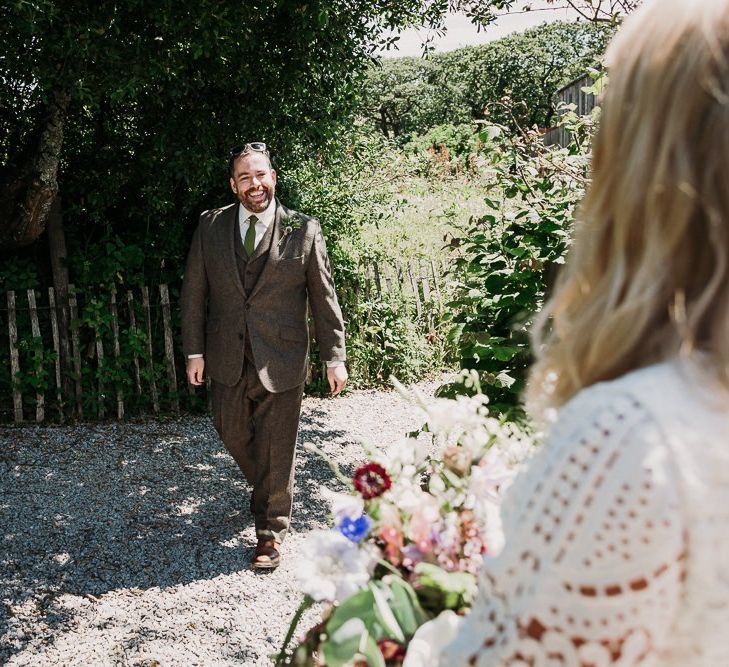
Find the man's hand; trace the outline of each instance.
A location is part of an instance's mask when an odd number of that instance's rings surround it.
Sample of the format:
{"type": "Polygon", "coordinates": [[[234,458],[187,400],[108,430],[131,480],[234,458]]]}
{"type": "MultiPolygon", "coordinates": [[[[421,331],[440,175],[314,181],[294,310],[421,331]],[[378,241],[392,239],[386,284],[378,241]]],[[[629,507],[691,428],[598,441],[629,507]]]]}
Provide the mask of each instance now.
{"type": "Polygon", "coordinates": [[[188,381],[190,384],[198,386],[204,384],[204,367],[205,365],[204,358],[200,357],[196,358],[187,359],[186,366],[186,372],[188,381]]]}
{"type": "Polygon", "coordinates": [[[348,378],[348,373],[344,365],[332,367],[327,367],[327,377],[332,394],[334,396],[338,395],[344,387],[348,378]]]}

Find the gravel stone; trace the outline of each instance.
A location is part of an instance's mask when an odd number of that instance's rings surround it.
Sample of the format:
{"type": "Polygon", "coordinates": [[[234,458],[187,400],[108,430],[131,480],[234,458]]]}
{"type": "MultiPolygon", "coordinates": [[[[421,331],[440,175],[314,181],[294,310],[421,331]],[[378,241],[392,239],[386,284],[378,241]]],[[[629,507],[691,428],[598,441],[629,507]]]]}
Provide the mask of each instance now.
{"type": "MultiPolygon", "coordinates": [[[[269,656],[278,649],[301,598],[294,576],[301,541],[309,531],[326,525],[328,508],[321,497],[321,488],[342,489],[326,461],[300,446],[308,441],[323,450],[348,475],[367,458],[362,442],[388,446],[422,424],[420,413],[393,391],[356,391],[335,399],[305,398],[299,436],[295,503],[291,532],[283,546],[282,565],[273,572],[259,573],[249,568],[256,541],[248,506],[249,488],[217,436],[208,417],[194,416],[144,423],[0,428],[0,665],[101,665],[151,667],[211,665],[271,665],[269,656]]],[[[418,384],[419,391],[431,396],[441,381],[418,384]]],[[[319,610],[309,610],[300,629],[313,625],[319,610]]]]}

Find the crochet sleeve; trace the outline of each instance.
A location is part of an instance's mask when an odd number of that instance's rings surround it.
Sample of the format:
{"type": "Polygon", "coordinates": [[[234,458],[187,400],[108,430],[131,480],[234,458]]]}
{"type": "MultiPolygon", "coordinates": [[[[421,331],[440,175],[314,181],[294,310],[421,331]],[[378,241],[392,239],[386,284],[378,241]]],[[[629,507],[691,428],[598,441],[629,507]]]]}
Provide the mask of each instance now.
{"type": "Polygon", "coordinates": [[[661,655],[680,601],[685,552],[684,526],[675,463],[658,425],[634,398],[597,387],[585,391],[565,407],[547,442],[507,491],[502,512],[506,545],[498,556],[486,558],[479,579],[479,593],[470,614],[461,623],[458,636],[441,657],[441,665],[502,666],[615,666],[648,664],[661,655]]]}

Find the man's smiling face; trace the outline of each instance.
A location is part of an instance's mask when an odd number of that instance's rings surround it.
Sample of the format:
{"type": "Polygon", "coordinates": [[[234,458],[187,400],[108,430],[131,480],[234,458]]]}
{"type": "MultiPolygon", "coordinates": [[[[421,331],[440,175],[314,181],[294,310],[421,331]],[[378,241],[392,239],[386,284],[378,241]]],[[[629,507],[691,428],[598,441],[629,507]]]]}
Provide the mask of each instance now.
{"type": "Polygon", "coordinates": [[[275,196],[276,172],[272,168],[268,157],[260,152],[250,152],[236,159],[233,168],[233,173],[230,178],[231,187],[236,196],[246,209],[254,213],[261,213],[266,209],[275,196]]]}

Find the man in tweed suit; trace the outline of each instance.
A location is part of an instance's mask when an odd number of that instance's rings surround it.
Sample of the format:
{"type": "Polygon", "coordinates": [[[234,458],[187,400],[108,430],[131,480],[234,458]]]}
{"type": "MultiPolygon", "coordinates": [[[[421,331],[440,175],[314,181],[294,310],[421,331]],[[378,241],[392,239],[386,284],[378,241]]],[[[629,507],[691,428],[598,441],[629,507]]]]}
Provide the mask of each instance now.
{"type": "Polygon", "coordinates": [[[265,143],[252,143],[232,150],[229,165],[231,188],[238,201],[229,206],[204,212],[195,231],[186,265],[182,294],[182,335],[189,383],[202,385],[206,371],[211,380],[213,418],[216,431],[254,489],[250,501],[258,539],[253,566],[257,568],[275,568],[280,562],[280,544],[288,530],[291,516],[295,450],[309,345],[307,305],[311,311],[322,359],[327,363],[328,380],[333,394],[339,394],[346,382],[344,328],[319,221],[284,207],[275,197],[276,178],[265,143]]]}

